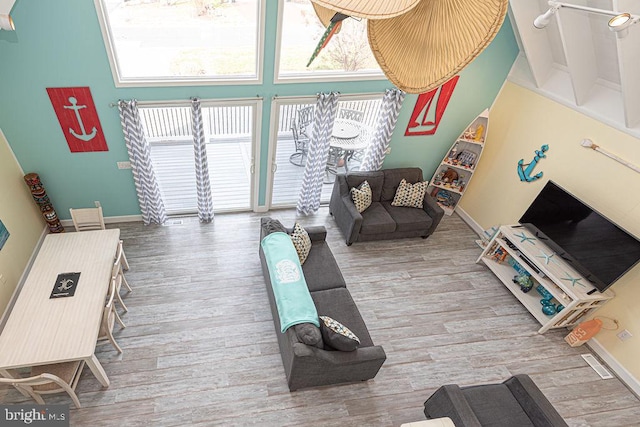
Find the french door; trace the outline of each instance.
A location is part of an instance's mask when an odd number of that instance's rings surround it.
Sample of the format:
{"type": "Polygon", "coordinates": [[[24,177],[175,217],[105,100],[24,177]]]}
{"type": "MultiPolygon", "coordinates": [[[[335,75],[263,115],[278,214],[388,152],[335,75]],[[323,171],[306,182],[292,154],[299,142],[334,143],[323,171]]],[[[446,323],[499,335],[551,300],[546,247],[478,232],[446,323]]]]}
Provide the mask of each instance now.
{"type": "MultiPolygon", "coordinates": [[[[257,99],[247,100],[201,100],[206,141],[208,165],[214,212],[223,212],[252,210],[257,202],[256,187],[256,159],[261,111],[261,101],[257,99]]],[[[190,214],[197,212],[196,181],[192,129],[191,108],[188,104],[164,106],[140,106],[140,112],[144,130],[151,148],[151,157],[165,206],[169,215],[190,214]]]]}
{"type": "MultiPolygon", "coordinates": [[[[299,196],[305,169],[305,153],[304,145],[311,136],[311,125],[303,127],[307,133],[292,129],[303,115],[303,111],[315,106],[316,97],[282,97],[274,99],[272,103],[268,169],[266,202],[267,208],[294,207],[299,196]]],[[[362,129],[366,129],[367,134],[361,136],[371,135],[377,120],[382,98],[382,94],[369,94],[365,95],[342,95],[338,104],[338,118],[342,113],[357,112],[357,120],[361,123],[362,129]]],[[[350,157],[350,164],[345,164],[344,159],[336,159],[331,156],[343,154],[330,150],[330,159],[323,181],[321,197],[321,203],[328,203],[330,198],[336,173],[344,173],[347,165],[351,171],[359,168],[358,155],[350,157]]]]}

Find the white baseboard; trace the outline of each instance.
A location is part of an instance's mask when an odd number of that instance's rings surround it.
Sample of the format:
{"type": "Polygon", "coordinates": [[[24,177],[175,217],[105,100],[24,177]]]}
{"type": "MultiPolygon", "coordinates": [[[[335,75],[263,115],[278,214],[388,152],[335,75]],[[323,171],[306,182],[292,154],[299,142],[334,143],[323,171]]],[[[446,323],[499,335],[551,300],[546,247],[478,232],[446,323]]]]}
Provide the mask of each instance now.
{"type": "Polygon", "coordinates": [[[640,397],[640,381],[617,361],[614,356],[610,353],[598,342],[596,338],[592,338],[587,344],[591,350],[601,358],[629,388],[636,396],[640,397]]]}
{"type": "Polygon", "coordinates": [[[260,206],[256,206],[254,209],[254,212],[259,213],[264,213],[269,211],[269,209],[264,205],[260,206]]]}
{"type": "Polygon", "coordinates": [[[484,229],[467,213],[462,209],[458,206],[455,211],[462,220],[469,225],[478,236],[482,237],[484,232],[484,229]]]}

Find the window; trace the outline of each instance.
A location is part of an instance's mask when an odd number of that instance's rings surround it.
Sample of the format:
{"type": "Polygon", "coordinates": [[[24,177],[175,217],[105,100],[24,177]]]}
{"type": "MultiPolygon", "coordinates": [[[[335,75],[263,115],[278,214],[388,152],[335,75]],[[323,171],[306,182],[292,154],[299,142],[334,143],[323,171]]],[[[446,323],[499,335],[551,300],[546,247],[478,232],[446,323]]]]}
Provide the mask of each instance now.
{"type": "Polygon", "coordinates": [[[95,0],[96,6],[116,86],[138,86],[187,84],[246,83],[259,83],[261,78],[264,8],[263,0],[95,0]]]}
{"type": "Polygon", "coordinates": [[[346,80],[381,79],[385,78],[376,61],[368,44],[366,20],[348,18],[344,20],[340,32],[335,34],[308,68],[307,64],[325,29],[317,17],[310,1],[304,0],[280,0],[279,17],[279,50],[277,59],[276,82],[307,80],[346,80]]]}

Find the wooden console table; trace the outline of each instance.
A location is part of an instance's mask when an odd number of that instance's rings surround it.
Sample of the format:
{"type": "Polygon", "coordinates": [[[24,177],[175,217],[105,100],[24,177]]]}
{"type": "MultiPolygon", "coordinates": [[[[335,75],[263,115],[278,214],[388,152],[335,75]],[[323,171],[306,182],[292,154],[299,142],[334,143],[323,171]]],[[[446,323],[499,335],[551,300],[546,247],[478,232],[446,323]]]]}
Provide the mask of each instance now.
{"type": "Polygon", "coordinates": [[[509,225],[500,227],[478,258],[477,263],[484,263],[502,282],[507,288],[542,325],[537,333],[543,333],[549,329],[569,327],[576,324],[591,312],[599,308],[615,295],[609,290],[599,293],[590,282],[577,272],[540,240],[523,227],[518,225],[509,225]],[[562,310],[552,315],[543,314],[540,302],[541,296],[535,288],[540,284],[553,296],[552,300],[564,306],[562,310]],[[513,280],[518,273],[509,262],[509,258],[515,260],[519,266],[530,274],[533,281],[533,288],[525,294],[513,280]]]}

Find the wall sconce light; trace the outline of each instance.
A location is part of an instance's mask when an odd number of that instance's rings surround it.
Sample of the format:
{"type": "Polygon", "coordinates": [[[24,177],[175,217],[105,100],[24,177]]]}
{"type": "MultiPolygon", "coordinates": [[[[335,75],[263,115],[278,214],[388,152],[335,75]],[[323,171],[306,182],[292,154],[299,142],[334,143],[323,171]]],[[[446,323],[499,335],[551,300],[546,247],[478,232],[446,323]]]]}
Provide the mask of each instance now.
{"type": "Polygon", "coordinates": [[[13,20],[10,13],[13,7],[16,0],[0,0],[0,30],[15,31],[15,26],[13,20]]]}
{"type": "Polygon", "coordinates": [[[633,15],[629,13],[622,13],[601,9],[593,8],[585,6],[569,4],[552,0],[548,1],[549,9],[535,19],[533,24],[536,28],[541,29],[545,28],[549,23],[552,16],[562,7],[594,13],[612,16],[608,23],[609,29],[614,32],[618,38],[624,38],[628,33],[628,27],[640,21],[640,16],[633,15]]]}

